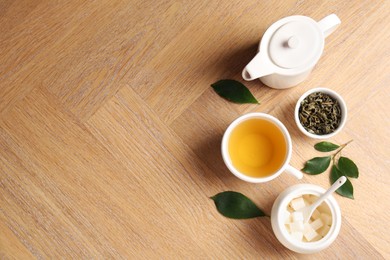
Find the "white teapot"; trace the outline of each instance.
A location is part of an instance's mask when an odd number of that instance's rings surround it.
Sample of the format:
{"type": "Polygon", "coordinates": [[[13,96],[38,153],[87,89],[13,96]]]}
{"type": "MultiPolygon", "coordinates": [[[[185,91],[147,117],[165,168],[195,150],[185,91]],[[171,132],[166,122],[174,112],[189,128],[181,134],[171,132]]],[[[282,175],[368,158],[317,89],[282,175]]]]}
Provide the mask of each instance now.
{"type": "Polygon", "coordinates": [[[272,88],[281,89],[292,87],[300,83],[305,80],[319,59],[323,51],[325,39],[328,36],[338,27],[341,22],[337,15],[332,14],[317,22],[309,17],[297,15],[286,17],[276,22],[269,27],[264,34],[259,45],[259,51],[244,69],[241,76],[248,81],[259,78],[263,83],[272,88]]]}

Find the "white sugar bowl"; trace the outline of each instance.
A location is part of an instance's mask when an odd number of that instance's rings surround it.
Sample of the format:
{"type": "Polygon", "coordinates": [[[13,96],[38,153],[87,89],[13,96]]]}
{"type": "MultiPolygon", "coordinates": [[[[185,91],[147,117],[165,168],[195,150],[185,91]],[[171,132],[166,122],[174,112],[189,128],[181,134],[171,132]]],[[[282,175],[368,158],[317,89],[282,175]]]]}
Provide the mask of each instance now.
{"type": "MultiPolygon", "coordinates": [[[[341,225],[341,213],[339,205],[333,196],[328,197],[318,208],[317,214],[328,217],[327,226],[320,227],[327,230],[324,232],[320,236],[321,230],[317,225],[317,237],[309,242],[303,235],[299,238],[293,235],[289,225],[293,225],[290,217],[294,208],[291,207],[293,201],[296,201],[306,196],[315,200],[315,199],[323,194],[326,190],[318,186],[310,184],[298,184],[288,188],[278,196],[273,205],[271,215],[271,222],[274,233],[278,240],[287,248],[298,253],[306,254],[310,254],[318,252],[326,248],[333,243],[340,231],[341,225]]],[[[322,221],[316,221],[317,223],[304,223],[310,228],[318,223],[322,221]]]]}

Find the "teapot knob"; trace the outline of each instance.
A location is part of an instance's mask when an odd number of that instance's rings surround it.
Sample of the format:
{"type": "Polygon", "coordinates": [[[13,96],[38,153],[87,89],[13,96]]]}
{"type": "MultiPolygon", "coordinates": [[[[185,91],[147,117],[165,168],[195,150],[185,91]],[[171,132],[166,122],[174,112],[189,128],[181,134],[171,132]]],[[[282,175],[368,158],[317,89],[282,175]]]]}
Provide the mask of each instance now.
{"type": "Polygon", "coordinates": [[[300,42],[299,43],[299,38],[297,36],[293,36],[289,38],[287,42],[288,47],[294,49],[298,47],[300,42]]]}

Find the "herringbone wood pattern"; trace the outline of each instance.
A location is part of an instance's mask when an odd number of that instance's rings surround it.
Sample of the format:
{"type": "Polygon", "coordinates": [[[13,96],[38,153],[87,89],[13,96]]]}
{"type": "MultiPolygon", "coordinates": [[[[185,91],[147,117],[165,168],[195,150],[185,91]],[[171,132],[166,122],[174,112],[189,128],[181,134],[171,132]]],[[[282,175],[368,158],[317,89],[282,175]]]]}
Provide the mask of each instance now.
{"type": "Polygon", "coordinates": [[[220,152],[220,142],[224,130],[231,121],[243,113],[254,111],[269,113],[279,118],[291,132],[294,147],[291,164],[299,169],[307,159],[319,155],[312,147],[315,142],[302,135],[295,126],[292,112],[299,96],[311,87],[324,86],[338,91],[347,102],[349,114],[345,130],[330,141],[340,143],[355,140],[345,150],[345,155],[357,162],[362,176],[354,182],[355,201],[336,196],[342,210],[343,222],[340,235],[333,245],[314,257],[324,259],[389,258],[389,162],[390,148],[389,129],[390,7],[388,1],[367,0],[351,1],[166,1],[114,0],[82,1],[0,0],[0,258],[11,258],[172,258],[303,258],[285,248],[275,239],[268,218],[236,221],[218,215],[209,197],[224,190],[240,191],[250,197],[269,214],[275,197],[288,186],[301,182],[329,186],[328,174],[306,176],[300,182],[286,174],[269,183],[257,185],[245,183],[232,176],[223,164],[220,152]],[[267,27],[282,17],[295,14],[307,15],[318,20],[331,13],[337,13],[343,24],[327,39],[324,54],[308,80],[294,88],[280,91],[263,86],[259,81],[245,83],[260,101],[261,105],[236,105],[221,99],[210,89],[210,84],[222,78],[240,79],[241,70],[255,53],[259,39],[267,27]]]}

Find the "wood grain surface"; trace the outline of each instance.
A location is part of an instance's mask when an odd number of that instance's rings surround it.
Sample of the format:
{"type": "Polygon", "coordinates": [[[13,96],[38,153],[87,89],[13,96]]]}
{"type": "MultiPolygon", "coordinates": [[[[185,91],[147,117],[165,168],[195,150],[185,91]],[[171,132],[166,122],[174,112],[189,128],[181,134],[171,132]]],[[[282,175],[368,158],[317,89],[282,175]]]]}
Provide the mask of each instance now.
{"type": "Polygon", "coordinates": [[[389,187],[390,153],[390,87],[390,1],[367,0],[345,1],[266,1],[244,0],[219,1],[111,0],[83,1],[0,0],[0,259],[113,258],[146,259],[162,258],[217,259],[390,259],[390,191],[389,187]],[[227,189],[244,193],[269,214],[275,199],[285,188],[298,183],[311,183],[329,188],[329,174],[306,176],[299,181],[286,174],[266,184],[250,184],[237,179],[226,169],[219,151],[223,132],[232,120],[245,113],[254,111],[268,113],[280,119],[290,131],[293,143],[292,165],[300,169],[306,160],[319,155],[312,147],[317,142],[301,134],[295,124],[292,111],[298,98],[306,91],[317,86],[328,87],[340,93],[347,103],[348,117],[345,129],[329,141],[341,144],[354,139],[343,152],[359,165],[360,179],[353,180],[355,201],[336,195],[343,217],[340,235],[330,247],[313,255],[300,255],[282,247],[273,233],[269,219],[233,220],[220,216],[209,197],[227,189]],[[272,23],[286,16],[300,14],[318,20],[334,12],[342,21],[341,26],[327,39],[324,54],[307,80],[296,87],[284,90],[274,90],[257,81],[244,83],[262,104],[258,105],[237,105],[221,99],[209,86],[217,80],[227,78],[243,81],[240,72],[255,54],[260,37],[272,23]]]}

